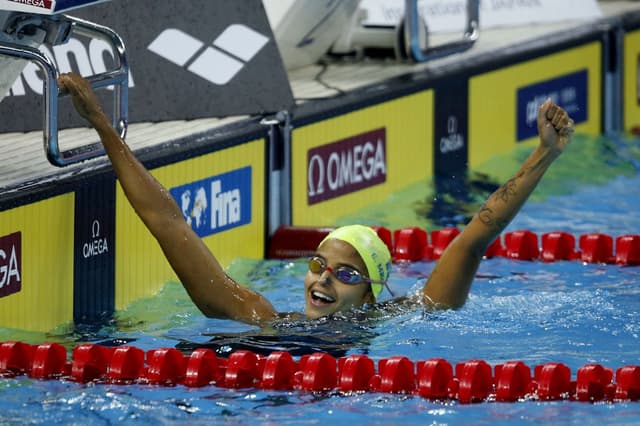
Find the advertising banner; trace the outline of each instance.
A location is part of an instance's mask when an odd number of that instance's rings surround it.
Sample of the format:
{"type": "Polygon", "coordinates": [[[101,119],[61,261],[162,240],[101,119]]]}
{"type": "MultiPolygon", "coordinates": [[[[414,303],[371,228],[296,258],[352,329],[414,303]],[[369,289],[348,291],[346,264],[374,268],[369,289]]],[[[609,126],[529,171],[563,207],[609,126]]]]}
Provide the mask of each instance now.
{"type": "Polygon", "coordinates": [[[74,321],[79,322],[90,322],[108,318],[114,311],[115,288],[114,284],[115,264],[115,179],[111,176],[107,176],[100,179],[96,179],[91,186],[84,186],[75,191],[74,222],[74,274],[73,291],[74,299],[74,321]]]}
{"type": "Polygon", "coordinates": [[[308,170],[308,204],[311,205],[343,195],[380,184],[385,182],[387,165],[386,157],[386,132],[384,127],[353,136],[345,139],[314,148],[309,150],[307,158],[308,170]]]}
{"type": "MultiPolygon", "coordinates": [[[[185,220],[216,256],[219,262],[226,268],[237,257],[259,259],[264,257],[266,240],[267,215],[265,211],[267,181],[265,138],[260,138],[187,160],[153,169],[152,174],[165,186],[180,208],[185,220]]],[[[136,298],[153,296],[166,282],[177,279],[158,243],[140,220],[118,184],[116,191],[115,240],[119,246],[115,253],[115,310],[126,308],[136,298]]]]}
{"type": "Polygon", "coordinates": [[[99,3],[107,0],[23,0],[0,0],[0,10],[5,10],[40,14],[49,15],[64,12],[79,7],[86,6],[92,4],[99,3]]]}
{"type": "Polygon", "coordinates": [[[0,298],[15,293],[20,292],[21,288],[21,278],[22,274],[21,261],[21,232],[15,232],[9,235],[0,236],[0,298]]]}
{"type": "Polygon", "coordinates": [[[550,98],[567,110],[576,123],[576,131],[596,135],[602,133],[602,45],[599,41],[586,44],[471,77],[469,81],[469,158],[470,168],[475,168],[497,154],[509,152],[518,144],[537,144],[537,115],[538,109],[545,99],[550,98]]]}
{"type": "Polygon", "coordinates": [[[624,55],[623,86],[622,97],[623,95],[623,131],[631,131],[640,125],[640,30],[636,30],[625,34],[624,39],[624,55]]]}
{"type": "Polygon", "coordinates": [[[467,80],[463,77],[458,76],[441,81],[436,87],[435,114],[434,164],[434,174],[438,177],[461,175],[466,171],[468,160],[468,87],[467,80]]]}
{"type": "MultiPolygon", "coordinates": [[[[46,331],[73,320],[73,293],[74,195],[69,193],[31,204],[0,212],[0,323],[2,327],[38,331],[46,331]]],[[[95,282],[87,281],[83,284],[90,288],[95,282]]]]}
{"type": "Polygon", "coordinates": [[[517,117],[518,121],[517,128],[517,140],[521,141],[537,136],[537,123],[538,107],[549,97],[570,115],[576,124],[584,123],[587,119],[588,109],[588,92],[587,88],[588,76],[588,71],[584,69],[579,71],[519,88],[517,92],[517,117]]]}
{"type": "MultiPolygon", "coordinates": [[[[110,28],[117,32],[125,43],[129,67],[129,122],[148,122],[269,113],[291,108],[294,102],[288,80],[261,0],[185,0],[178,2],[166,0],[112,1],[75,9],[70,14],[110,28]]],[[[42,104],[43,80],[38,66],[30,62],[0,104],[0,132],[27,131],[42,129],[42,104]]],[[[113,68],[114,55],[110,46],[102,40],[73,35],[67,43],[51,47],[41,47],[42,51],[54,61],[61,73],[78,72],[85,76],[97,74],[113,68]]],[[[84,121],[77,116],[67,99],[60,103],[59,128],[86,126],[84,121]]],[[[99,91],[108,112],[111,95],[106,89],[99,91]]]]}
{"type": "MultiPolygon", "coordinates": [[[[596,0],[528,0],[524,1],[504,0],[479,0],[479,20],[481,29],[518,26],[538,23],[547,24],[556,22],[595,19],[599,18],[602,14],[596,0]]],[[[467,16],[467,5],[471,0],[418,0],[418,9],[431,33],[438,33],[459,32],[465,28],[467,16]]],[[[363,24],[369,26],[395,26],[404,16],[404,0],[362,0],[360,7],[367,11],[367,18],[363,24]]]]}
{"type": "Polygon", "coordinates": [[[433,123],[434,94],[431,89],[373,105],[339,116],[294,128],[292,135],[292,224],[298,226],[331,226],[344,217],[384,199],[411,184],[432,176],[434,159],[432,147],[434,134],[433,123]]]}

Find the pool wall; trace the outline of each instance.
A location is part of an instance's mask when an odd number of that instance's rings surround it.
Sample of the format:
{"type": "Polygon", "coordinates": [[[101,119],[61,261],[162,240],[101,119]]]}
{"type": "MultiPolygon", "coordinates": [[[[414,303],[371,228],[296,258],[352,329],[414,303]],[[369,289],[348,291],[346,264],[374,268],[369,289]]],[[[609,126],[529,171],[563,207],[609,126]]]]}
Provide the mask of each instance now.
{"type": "MultiPolygon", "coordinates": [[[[595,135],[605,132],[630,129],[640,121],[637,91],[640,10],[631,14],[544,35],[502,50],[447,61],[429,68],[408,67],[405,72],[332,97],[300,102],[268,123],[255,116],[135,151],[145,164],[178,201],[186,217],[225,266],[237,256],[258,258],[265,257],[270,236],[279,225],[333,225],[337,220],[403,188],[439,176],[460,176],[496,155],[509,152],[517,145],[535,144],[535,106],[550,95],[575,117],[578,132],[595,135]],[[605,106],[622,97],[624,124],[616,110],[605,106]]],[[[40,179],[4,188],[0,201],[0,310],[0,323],[3,327],[44,331],[72,321],[82,322],[102,319],[141,297],[150,296],[175,277],[158,247],[128,204],[107,163],[53,179],[40,179]]]]}

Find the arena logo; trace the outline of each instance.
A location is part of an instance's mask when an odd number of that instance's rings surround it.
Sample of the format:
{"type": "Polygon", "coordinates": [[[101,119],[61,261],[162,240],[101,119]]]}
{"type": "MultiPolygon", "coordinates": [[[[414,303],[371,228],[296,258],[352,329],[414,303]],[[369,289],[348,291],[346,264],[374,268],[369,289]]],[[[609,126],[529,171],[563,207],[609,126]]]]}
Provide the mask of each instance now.
{"type": "Polygon", "coordinates": [[[11,294],[16,293],[21,291],[21,278],[22,274],[21,265],[21,233],[17,232],[6,236],[0,237],[0,297],[5,297],[11,294]]]}
{"type": "MultiPolygon", "coordinates": [[[[45,55],[54,61],[60,73],[77,72],[84,76],[94,75],[114,68],[104,60],[108,57],[115,58],[113,51],[110,45],[103,40],[97,39],[89,40],[87,47],[80,39],[72,38],[66,43],[52,47],[53,51],[45,45],[40,46],[39,50],[45,55]]],[[[38,95],[43,95],[43,81],[40,68],[34,62],[28,62],[20,76],[15,82],[9,92],[8,96],[27,96],[27,88],[32,92],[38,95]]],[[[129,87],[134,87],[133,77],[129,72],[129,87]]]]}
{"type": "Polygon", "coordinates": [[[177,202],[181,209],[185,219],[199,236],[203,237],[251,223],[252,195],[252,189],[251,182],[252,170],[250,166],[233,171],[170,189],[171,194],[177,202]]]}
{"type": "Polygon", "coordinates": [[[361,134],[336,142],[311,149],[308,153],[307,175],[308,179],[308,201],[309,205],[334,198],[385,182],[387,173],[386,150],[386,131],[383,127],[366,133],[361,134]]]}
{"type": "Polygon", "coordinates": [[[224,85],[231,81],[265,45],[270,40],[266,36],[242,24],[232,24],[223,30],[221,34],[213,41],[212,46],[205,46],[204,42],[176,28],[165,29],[147,46],[150,51],[187,70],[216,85],[224,85]]]}

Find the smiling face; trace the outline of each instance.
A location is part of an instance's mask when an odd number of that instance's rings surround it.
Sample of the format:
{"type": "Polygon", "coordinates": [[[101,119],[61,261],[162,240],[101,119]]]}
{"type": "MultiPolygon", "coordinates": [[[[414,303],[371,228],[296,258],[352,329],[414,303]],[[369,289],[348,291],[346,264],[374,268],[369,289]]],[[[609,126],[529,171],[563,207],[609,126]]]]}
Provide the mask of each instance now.
{"type": "MultiPolygon", "coordinates": [[[[308,271],[305,277],[306,316],[311,319],[329,315],[335,312],[349,310],[367,303],[374,303],[375,299],[372,294],[370,284],[363,282],[356,284],[342,284],[330,271],[326,270],[320,274],[308,271]]],[[[343,241],[335,239],[327,239],[318,249],[316,255],[321,257],[329,268],[335,269],[341,266],[347,266],[355,269],[364,275],[368,276],[366,267],[361,257],[351,245],[343,241]]]]}

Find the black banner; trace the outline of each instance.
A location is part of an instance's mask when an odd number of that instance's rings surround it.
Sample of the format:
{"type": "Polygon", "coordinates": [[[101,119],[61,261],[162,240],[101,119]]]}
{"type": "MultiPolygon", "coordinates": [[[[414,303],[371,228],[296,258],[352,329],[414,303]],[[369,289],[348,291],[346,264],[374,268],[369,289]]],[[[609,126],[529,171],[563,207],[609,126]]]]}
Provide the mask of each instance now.
{"type": "Polygon", "coordinates": [[[74,319],[77,323],[92,322],[107,318],[114,312],[115,298],[115,179],[109,176],[77,190],[75,196],[74,257],[74,319]]]}
{"type": "Polygon", "coordinates": [[[445,80],[436,87],[435,96],[435,109],[434,160],[435,176],[440,177],[458,175],[466,173],[468,162],[468,81],[464,76],[445,80]]]}
{"type": "MultiPolygon", "coordinates": [[[[129,122],[148,122],[269,113],[291,108],[294,103],[287,76],[261,0],[115,0],[74,10],[68,14],[114,29],[125,42],[130,67],[129,122]]],[[[42,75],[35,64],[29,64],[0,104],[0,132],[37,130],[42,128],[42,75]]],[[[61,73],[73,71],[86,75],[99,73],[113,67],[113,54],[105,43],[75,35],[68,43],[43,50],[53,59],[61,73]]],[[[68,100],[60,103],[60,128],[84,126],[68,100]]],[[[100,97],[109,112],[111,94],[105,89],[100,91],[100,97]]]]}

